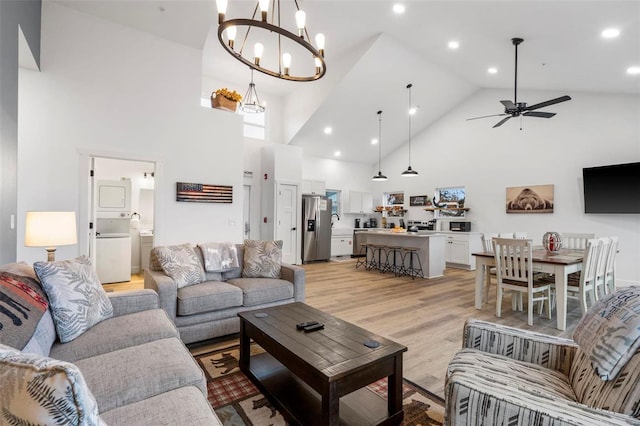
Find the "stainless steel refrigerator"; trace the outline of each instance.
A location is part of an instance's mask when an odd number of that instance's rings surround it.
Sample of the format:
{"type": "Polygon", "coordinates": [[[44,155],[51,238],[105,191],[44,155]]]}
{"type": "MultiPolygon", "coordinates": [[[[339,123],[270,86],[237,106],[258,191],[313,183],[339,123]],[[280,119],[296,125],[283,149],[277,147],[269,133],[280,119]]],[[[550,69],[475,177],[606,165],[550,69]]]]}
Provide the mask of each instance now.
{"type": "Polygon", "coordinates": [[[308,195],[303,195],[302,200],[302,261],[305,263],[316,261],[328,261],[331,254],[331,216],[332,204],[331,200],[324,196],[308,195]]]}

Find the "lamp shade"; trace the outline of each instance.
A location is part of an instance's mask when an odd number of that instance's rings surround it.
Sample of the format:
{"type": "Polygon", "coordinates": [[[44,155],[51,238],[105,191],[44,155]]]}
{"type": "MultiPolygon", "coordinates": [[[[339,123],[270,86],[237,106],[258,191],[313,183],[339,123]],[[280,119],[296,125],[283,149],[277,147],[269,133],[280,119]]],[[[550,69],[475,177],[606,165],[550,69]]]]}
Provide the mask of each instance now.
{"type": "Polygon", "coordinates": [[[77,244],[76,219],[75,211],[68,212],[60,211],[50,211],[48,212],[27,212],[25,228],[25,246],[30,247],[48,247],[77,244]]]}

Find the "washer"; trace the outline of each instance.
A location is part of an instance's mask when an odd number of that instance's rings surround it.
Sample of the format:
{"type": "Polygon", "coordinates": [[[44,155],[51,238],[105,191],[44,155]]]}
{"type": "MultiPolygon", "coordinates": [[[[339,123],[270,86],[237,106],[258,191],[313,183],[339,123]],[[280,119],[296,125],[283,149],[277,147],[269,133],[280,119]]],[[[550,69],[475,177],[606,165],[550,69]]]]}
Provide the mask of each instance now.
{"type": "Polygon", "coordinates": [[[99,278],[102,283],[126,282],[131,280],[131,236],[127,233],[101,233],[97,235],[96,244],[96,270],[99,278]]]}

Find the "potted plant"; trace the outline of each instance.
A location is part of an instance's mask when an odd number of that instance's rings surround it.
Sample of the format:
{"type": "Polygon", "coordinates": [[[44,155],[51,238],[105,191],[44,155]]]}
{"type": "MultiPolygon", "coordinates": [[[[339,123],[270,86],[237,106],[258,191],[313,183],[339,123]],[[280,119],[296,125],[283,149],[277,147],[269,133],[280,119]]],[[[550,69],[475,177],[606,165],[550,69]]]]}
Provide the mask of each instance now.
{"type": "Polygon", "coordinates": [[[238,103],[242,100],[242,96],[238,93],[235,90],[231,91],[226,88],[221,88],[212,93],[211,98],[212,108],[222,109],[234,112],[236,111],[238,103]]]}

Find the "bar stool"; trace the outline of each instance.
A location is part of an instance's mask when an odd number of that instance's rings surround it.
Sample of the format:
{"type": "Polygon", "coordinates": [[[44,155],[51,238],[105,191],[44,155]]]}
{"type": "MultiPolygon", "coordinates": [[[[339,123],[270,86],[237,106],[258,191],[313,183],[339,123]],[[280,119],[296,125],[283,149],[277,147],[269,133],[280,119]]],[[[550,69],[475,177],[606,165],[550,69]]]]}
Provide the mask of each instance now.
{"type": "Polygon", "coordinates": [[[361,243],[360,245],[360,249],[355,266],[355,269],[358,269],[359,266],[363,266],[366,270],[367,268],[367,254],[368,244],[366,243],[361,243]]]}
{"type": "Polygon", "coordinates": [[[369,270],[370,269],[378,269],[380,273],[384,273],[385,265],[382,261],[382,256],[384,252],[386,258],[386,245],[380,244],[371,244],[370,246],[372,249],[372,258],[369,270]],[[376,258],[376,253],[377,255],[377,261],[376,258]]]}
{"type": "Polygon", "coordinates": [[[412,280],[416,277],[424,278],[419,252],[420,249],[416,247],[404,247],[403,250],[404,251],[403,258],[403,265],[407,265],[406,258],[407,254],[409,257],[409,267],[404,266],[405,272],[406,274],[411,276],[412,280]],[[417,261],[418,267],[414,267],[414,257],[417,261]]]}
{"type": "Polygon", "coordinates": [[[367,271],[374,269],[379,268],[379,262],[376,258],[376,255],[379,255],[379,246],[375,244],[367,243],[366,246],[367,253],[365,259],[365,263],[366,261],[365,267],[367,271]]]}
{"type": "Polygon", "coordinates": [[[402,265],[398,265],[396,255],[399,255],[399,259],[402,259],[402,246],[387,246],[387,266],[384,271],[388,271],[393,272],[395,276],[399,276],[399,270],[404,269],[402,265]],[[393,253],[393,259],[392,263],[389,262],[389,258],[393,253]]]}

